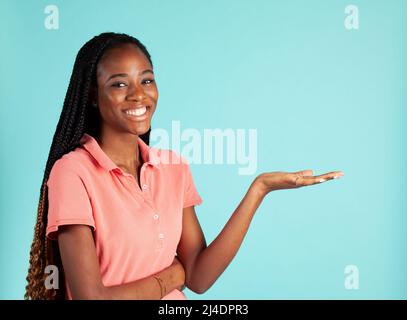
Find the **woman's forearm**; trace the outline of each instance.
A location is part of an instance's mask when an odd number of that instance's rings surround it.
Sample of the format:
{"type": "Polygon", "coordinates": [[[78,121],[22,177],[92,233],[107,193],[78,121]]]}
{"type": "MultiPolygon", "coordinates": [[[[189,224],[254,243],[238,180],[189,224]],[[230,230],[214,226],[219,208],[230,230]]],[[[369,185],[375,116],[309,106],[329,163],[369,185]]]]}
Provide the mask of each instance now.
{"type": "Polygon", "coordinates": [[[241,245],[246,234],[254,214],[264,198],[264,194],[259,190],[256,179],[251,185],[240,203],[218,236],[213,241],[210,245],[200,252],[196,259],[190,276],[187,285],[190,289],[198,293],[202,293],[209,289],[216,280],[228,266],[236,254],[241,245]]]}
{"type": "Polygon", "coordinates": [[[116,299],[121,300],[156,300],[160,299],[175,289],[179,289],[184,283],[185,275],[181,265],[173,264],[171,266],[154,275],[129,283],[115,286],[105,287],[102,290],[101,298],[112,300],[116,299]],[[155,277],[159,277],[158,281],[155,277]]]}

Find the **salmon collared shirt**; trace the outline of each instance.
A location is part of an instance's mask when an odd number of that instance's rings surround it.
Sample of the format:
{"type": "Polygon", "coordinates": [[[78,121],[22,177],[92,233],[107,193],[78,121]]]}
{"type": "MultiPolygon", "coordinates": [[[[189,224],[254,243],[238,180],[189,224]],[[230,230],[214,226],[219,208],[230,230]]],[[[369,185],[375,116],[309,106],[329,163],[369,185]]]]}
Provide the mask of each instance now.
{"type": "MultiPolygon", "coordinates": [[[[60,158],[53,166],[47,183],[48,191],[48,217],[46,235],[49,239],[56,240],[59,226],[77,224],[91,226],[93,233],[102,281],[105,286],[112,286],[132,282],[152,275],[166,268],[172,264],[182,232],[182,218],[183,208],[201,204],[202,200],[195,187],[189,165],[184,158],[173,151],[149,147],[141,138],[137,139],[143,163],[140,172],[140,188],[134,176],[119,168],[103,151],[94,137],[85,133],[80,141],[80,146],[60,158]]],[[[187,299],[182,291],[172,290],[162,299],[187,299]]],[[[73,299],[67,283],[67,299],[73,299]]]]}

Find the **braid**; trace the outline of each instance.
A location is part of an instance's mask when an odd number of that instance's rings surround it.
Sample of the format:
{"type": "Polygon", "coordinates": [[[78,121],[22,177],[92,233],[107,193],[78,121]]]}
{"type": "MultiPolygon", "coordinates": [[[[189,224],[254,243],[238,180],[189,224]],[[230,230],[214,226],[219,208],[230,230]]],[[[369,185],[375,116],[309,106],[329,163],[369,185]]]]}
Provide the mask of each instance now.
{"type": "MultiPolygon", "coordinates": [[[[53,138],[44,172],[37,211],[37,218],[30,253],[25,299],[65,299],[65,283],[63,277],[63,270],[57,242],[49,240],[46,236],[46,231],[48,208],[48,199],[47,182],[53,166],[57,160],[80,145],[80,140],[84,133],[88,133],[94,136],[98,134],[100,126],[98,110],[90,106],[90,93],[92,86],[96,86],[96,73],[97,65],[103,55],[108,49],[129,43],[133,44],[143,52],[152,66],[151,57],[144,45],[137,39],[126,34],[112,33],[102,33],[88,41],[79,51],[76,58],[60,117],[53,138]],[[45,288],[45,267],[52,264],[57,266],[61,277],[59,281],[59,290],[45,288]]],[[[151,128],[140,137],[148,146],[151,128]]]]}

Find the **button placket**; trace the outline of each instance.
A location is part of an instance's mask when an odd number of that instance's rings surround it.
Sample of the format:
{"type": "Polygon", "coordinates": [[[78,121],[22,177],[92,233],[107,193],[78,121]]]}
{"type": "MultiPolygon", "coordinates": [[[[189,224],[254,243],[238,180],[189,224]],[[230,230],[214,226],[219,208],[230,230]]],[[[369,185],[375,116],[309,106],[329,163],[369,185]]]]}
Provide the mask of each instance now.
{"type": "Polygon", "coordinates": [[[149,197],[149,185],[146,180],[146,164],[143,164],[142,168],[141,166],[140,177],[140,183],[142,192],[149,197]]]}
{"type": "Polygon", "coordinates": [[[155,247],[159,250],[163,248],[165,239],[165,234],[162,229],[161,219],[160,214],[156,209],[151,197],[150,188],[149,183],[148,185],[146,170],[147,164],[143,164],[140,171],[140,182],[143,198],[145,198],[146,203],[150,206],[153,211],[151,216],[154,222],[156,235],[156,239],[157,246],[155,247]]]}
{"type": "Polygon", "coordinates": [[[159,249],[163,248],[165,239],[165,234],[162,229],[162,227],[160,215],[161,214],[156,211],[155,211],[152,217],[156,226],[155,231],[156,229],[156,236],[157,248],[159,249]]]}
{"type": "Polygon", "coordinates": [[[142,190],[146,190],[147,188],[145,172],[146,172],[146,164],[143,164],[140,171],[140,182],[142,189],[142,190]]]}
{"type": "Polygon", "coordinates": [[[157,244],[157,248],[159,249],[163,248],[164,245],[165,235],[163,232],[159,232],[157,236],[158,240],[157,244]]]}
{"type": "Polygon", "coordinates": [[[148,179],[147,168],[145,163],[142,167],[140,175],[140,182],[141,186],[142,194],[145,199],[146,202],[149,203],[150,207],[154,209],[152,210],[155,210],[153,198],[151,192],[151,187],[147,177],[148,179]]]}

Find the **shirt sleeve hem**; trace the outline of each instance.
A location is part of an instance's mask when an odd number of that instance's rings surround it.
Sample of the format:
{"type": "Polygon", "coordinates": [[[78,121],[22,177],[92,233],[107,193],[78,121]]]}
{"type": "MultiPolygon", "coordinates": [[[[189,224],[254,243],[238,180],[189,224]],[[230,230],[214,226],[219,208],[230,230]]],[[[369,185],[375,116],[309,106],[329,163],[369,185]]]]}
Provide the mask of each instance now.
{"type": "Polygon", "coordinates": [[[195,205],[201,205],[203,201],[202,200],[200,197],[196,197],[198,198],[195,198],[188,200],[184,202],[183,208],[189,207],[195,205]]]}
{"type": "Polygon", "coordinates": [[[55,224],[49,225],[46,229],[46,237],[50,239],[51,240],[57,240],[57,236],[56,232],[57,232],[60,226],[67,225],[87,225],[93,228],[93,231],[97,230],[96,229],[93,221],[91,221],[87,219],[58,219],[55,224]]]}

